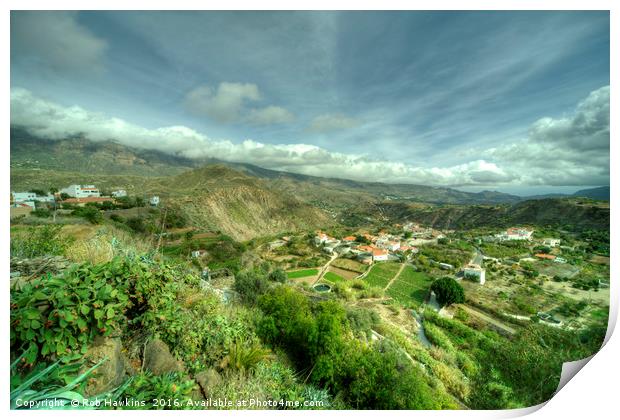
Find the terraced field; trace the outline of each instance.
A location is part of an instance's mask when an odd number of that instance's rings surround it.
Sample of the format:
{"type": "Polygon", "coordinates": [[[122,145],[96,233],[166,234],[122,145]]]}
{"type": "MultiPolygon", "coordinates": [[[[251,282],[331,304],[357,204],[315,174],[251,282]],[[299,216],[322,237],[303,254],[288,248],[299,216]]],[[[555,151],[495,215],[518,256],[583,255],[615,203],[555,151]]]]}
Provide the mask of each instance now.
{"type": "Polygon", "coordinates": [[[345,278],[341,277],[337,274],[330,271],[329,271],[322,277],[325,279],[330,281],[334,283],[341,283],[347,281],[345,278]]]}
{"type": "Polygon", "coordinates": [[[371,287],[375,287],[384,288],[396,274],[400,267],[400,263],[387,262],[385,263],[376,263],[372,268],[368,274],[364,279],[371,287]]]}
{"type": "Polygon", "coordinates": [[[424,273],[415,271],[412,266],[406,266],[398,277],[387,290],[387,294],[401,304],[412,304],[419,305],[423,303],[433,280],[424,273]]]}
{"type": "Polygon", "coordinates": [[[319,273],[319,269],[305,269],[303,270],[299,270],[295,271],[287,272],[287,277],[290,279],[294,279],[308,277],[315,276],[319,273]]]}

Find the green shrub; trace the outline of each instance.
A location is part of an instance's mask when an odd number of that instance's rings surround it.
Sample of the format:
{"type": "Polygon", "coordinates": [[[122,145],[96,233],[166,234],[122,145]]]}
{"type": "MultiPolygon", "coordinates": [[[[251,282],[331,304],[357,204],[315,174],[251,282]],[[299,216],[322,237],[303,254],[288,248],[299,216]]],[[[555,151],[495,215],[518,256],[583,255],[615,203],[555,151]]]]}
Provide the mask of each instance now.
{"type": "Polygon", "coordinates": [[[234,288],[241,296],[244,301],[251,304],[256,303],[257,299],[267,290],[268,284],[264,277],[254,272],[246,272],[248,271],[236,274],[235,279],[234,288]]]}
{"type": "Polygon", "coordinates": [[[30,214],[37,217],[42,218],[48,218],[52,216],[51,212],[47,209],[43,208],[37,208],[37,209],[31,212],[30,214]]]}
{"type": "Polygon", "coordinates": [[[115,222],[119,223],[123,223],[125,222],[125,218],[117,214],[112,214],[111,216],[110,214],[110,219],[115,222]]]}
{"type": "Polygon", "coordinates": [[[285,283],[287,280],[287,276],[285,271],[281,269],[276,269],[269,274],[269,280],[281,283],[285,283]]]}
{"type": "Polygon", "coordinates": [[[72,211],[71,215],[84,218],[88,221],[93,224],[101,224],[103,221],[103,216],[101,212],[98,208],[91,206],[85,206],[83,207],[77,207],[72,211]]]}
{"type": "Polygon", "coordinates": [[[30,227],[26,232],[17,234],[11,239],[10,246],[10,250],[11,256],[23,258],[31,258],[49,255],[63,255],[72,241],[61,236],[62,225],[45,225],[40,227],[30,227]]]}
{"type": "Polygon", "coordinates": [[[120,399],[140,402],[145,404],[136,406],[128,405],[122,408],[126,409],[166,409],[171,410],[190,409],[191,405],[187,403],[192,399],[192,392],[197,386],[193,380],[189,380],[183,377],[181,373],[174,372],[155,376],[149,373],[142,373],[133,377],[130,383],[119,396],[120,399]]]}
{"type": "Polygon", "coordinates": [[[465,299],[464,289],[457,281],[450,277],[443,277],[433,282],[430,289],[435,293],[438,302],[442,305],[450,305],[454,303],[463,303],[465,299]]]}
{"type": "Polygon", "coordinates": [[[20,291],[11,291],[11,348],[15,351],[26,352],[25,363],[32,364],[39,357],[60,356],[77,352],[84,353],[96,335],[107,335],[127,324],[145,324],[155,321],[156,317],[149,309],[175,297],[171,289],[174,285],[170,269],[163,265],[149,264],[136,260],[115,258],[111,262],[94,266],[88,263],[71,268],[61,277],[47,277],[35,280],[27,284],[20,291]]]}

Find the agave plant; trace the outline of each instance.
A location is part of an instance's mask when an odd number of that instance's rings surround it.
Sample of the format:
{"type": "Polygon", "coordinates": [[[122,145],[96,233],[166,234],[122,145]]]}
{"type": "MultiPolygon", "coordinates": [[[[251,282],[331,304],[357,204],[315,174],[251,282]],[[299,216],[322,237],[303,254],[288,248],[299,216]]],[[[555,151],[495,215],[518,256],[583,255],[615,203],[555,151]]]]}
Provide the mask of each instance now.
{"type": "MultiPolygon", "coordinates": [[[[129,384],[131,379],[116,389],[107,393],[87,398],[75,390],[108,358],[104,358],[98,363],[74,379],[64,386],[53,383],[52,377],[59,376],[60,371],[67,367],[61,365],[62,359],[38,372],[34,372],[25,378],[23,382],[10,391],[10,409],[24,408],[35,409],[92,409],[97,408],[96,401],[104,399],[117,399],[129,384]]],[[[21,357],[10,366],[12,374],[21,357]]]]}
{"type": "Polygon", "coordinates": [[[253,371],[258,363],[268,358],[270,354],[270,351],[264,348],[259,344],[254,342],[249,343],[239,340],[237,340],[230,346],[227,358],[227,367],[233,370],[244,372],[248,372],[253,371]]]}

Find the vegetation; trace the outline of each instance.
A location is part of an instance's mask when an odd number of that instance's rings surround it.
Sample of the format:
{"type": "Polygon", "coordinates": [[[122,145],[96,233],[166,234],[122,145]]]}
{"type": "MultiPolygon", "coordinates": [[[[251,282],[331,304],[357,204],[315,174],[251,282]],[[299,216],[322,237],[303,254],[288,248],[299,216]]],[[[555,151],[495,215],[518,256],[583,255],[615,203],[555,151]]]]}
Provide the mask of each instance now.
{"type": "Polygon", "coordinates": [[[425,273],[416,271],[412,266],[408,265],[403,270],[401,273],[387,290],[387,294],[402,304],[418,306],[424,302],[429,292],[432,279],[427,275],[425,273]]]}
{"type": "Polygon", "coordinates": [[[39,227],[35,226],[27,228],[26,231],[17,233],[11,240],[10,247],[11,256],[23,258],[31,258],[50,255],[63,255],[71,241],[61,236],[62,225],[44,225],[39,227]]]}
{"type": "Polygon", "coordinates": [[[383,263],[377,263],[373,265],[370,271],[364,278],[364,280],[369,286],[374,287],[384,288],[389,282],[396,274],[400,268],[400,264],[394,263],[387,262],[383,263]]]}
{"type": "Polygon", "coordinates": [[[435,293],[438,302],[442,305],[450,305],[456,303],[463,303],[465,299],[464,289],[457,281],[450,277],[443,277],[434,281],[431,286],[431,290],[435,293]]]}
{"type": "Polygon", "coordinates": [[[290,279],[294,279],[308,277],[317,275],[319,271],[316,269],[308,269],[304,270],[299,270],[286,273],[288,278],[290,279]]]}
{"type": "MultiPolygon", "coordinates": [[[[557,388],[562,362],[587,357],[598,349],[604,337],[609,308],[604,296],[609,277],[608,207],[585,200],[578,205],[566,200],[493,206],[427,205],[410,204],[397,194],[384,201],[385,192],[335,190],[278,176],[279,187],[302,188],[293,198],[283,198],[269,188],[270,178],[260,184],[247,175],[220,166],[193,171],[174,179],[103,175],[92,181],[109,190],[119,185],[133,185],[136,190],[161,191],[166,207],[150,208],[138,197],[82,207],[67,206],[53,215],[45,207],[11,223],[11,271],[25,276],[11,279],[11,401],[26,395],[33,404],[55,398],[65,404],[76,397],[86,405],[95,397],[146,401],[140,408],[194,408],[193,402],[211,399],[279,401],[275,408],[394,409],[485,409],[526,407],[547,400],[557,388]],[[323,278],[332,285],[332,293],[315,293],[310,284],[330,258],[311,242],[318,228],[338,238],[353,235],[358,243],[371,242],[358,232],[387,232],[406,239],[401,226],[408,221],[457,229],[432,245],[425,245],[401,263],[381,262],[368,267],[355,261],[351,253],[332,260],[323,278]],[[439,271],[432,261],[449,263],[458,268],[471,259],[476,247],[500,261],[484,263],[488,275],[486,285],[436,276],[439,271]],[[101,384],[108,361],[91,357],[102,341],[119,343],[123,377],[94,396],[88,390],[91,383],[101,384]],[[515,219],[535,226],[535,241],[486,242],[479,240],[512,224],[515,219]],[[145,348],[153,342],[160,342],[173,368],[163,372],[148,372],[145,348]],[[432,289],[442,305],[463,302],[450,320],[422,305],[432,289]],[[540,262],[514,264],[505,260],[549,251],[566,258],[567,264],[540,262]],[[534,316],[542,312],[562,320],[562,327],[551,328],[534,316]],[[476,308],[512,329],[508,333],[464,306],[476,308]],[[540,244],[543,237],[561,238],[563,246],[549,250],[540,244]],[[78,263],[59,270],[46,266],[48,259],[78,263]],[[431,345],[418,339],[412,308],[431,345]],[[152,403],[161,398],[172,400],[172,407],[152,403]],[[283,237],[284,245],[270,250],[269,244],[283,237]]],[[[45,190],[77,175],[43,171],[30,178],[21,168],[11,176],[45,190]],[[42,172],[51,178],[35,182],[42,172]]],[[[428,191],[433,201],[460,192],[428,191]]]]}

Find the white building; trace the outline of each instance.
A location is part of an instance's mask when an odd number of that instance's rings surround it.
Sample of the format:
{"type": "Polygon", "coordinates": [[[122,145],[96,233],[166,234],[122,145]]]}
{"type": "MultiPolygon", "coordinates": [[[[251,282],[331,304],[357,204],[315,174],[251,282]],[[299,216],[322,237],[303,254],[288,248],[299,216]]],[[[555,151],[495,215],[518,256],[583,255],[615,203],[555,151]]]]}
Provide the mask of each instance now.
{"type": "Polygon", "coordinates": [[[35,193],[31,192],[12,192],[12,197],[14,202],[25,202],[29,201],[50,202],[54,202],[54,196],[50,194],[43,196],[39,196],[35,193]]]}
{"type": "Polygon", "coordinates": [[[439,262],[438,264],[440,268],[448,270],[454,269],[454,266],[450,264],[446,263],[439,262]]]}
{"type": "Polygon", "coordinates": [[[114,191],[111,193],[112,197],[120,198],[121,197],[125,197],[127,196],[127,192],[124,190],[123,189],[119,189],[119,190],[114,191]]]}
{"type": "Polygon", "coordinates": [[[149,202],[151,206],[158,206],[160,202],[160,200],[159,196],[152,196],[149,200],[149,202]]]}
{"type": "Polygon", "coordinates": [[[543,240],[543,245],[551,247],[556,247],[560,245],[561,244],[561,240],[556,238],[546,238],[544,239],[543,240]]]}
{"type": "Polygon", "coordinates": [[[485,282],[485,269],[482,268],[478,265],[474,264],[470,264],[465,267],[463,271],[465,276],[472,276],[476,277],[479,281],[479,284],[483,285],[485,282]]]}
{"type": "Polygon", "coordinates": [[[15,202],[21,202],[32,201],[36,200],[37,197],[36,193],[30,192],[12,192],[13,200],[15,202]]]}
{"type": "Polygon", "coordinates": [[[530,230],[523,228],[510,228],[505,231],[495,236],[501,240],[530,240],[534,230],[530,230]]]}
{"type": "Polygon", "coordinates": [[[60,193],[65,193],[72,197],[77,198],[96,197],[100,197],[100,191],[93,185],[81,185],[73,184],[66,188],[60,190],[60,193]]]}

